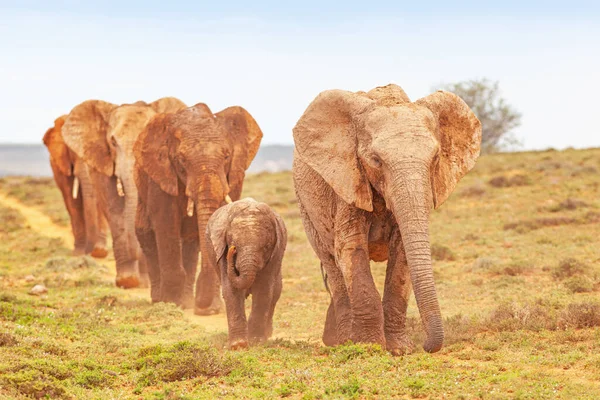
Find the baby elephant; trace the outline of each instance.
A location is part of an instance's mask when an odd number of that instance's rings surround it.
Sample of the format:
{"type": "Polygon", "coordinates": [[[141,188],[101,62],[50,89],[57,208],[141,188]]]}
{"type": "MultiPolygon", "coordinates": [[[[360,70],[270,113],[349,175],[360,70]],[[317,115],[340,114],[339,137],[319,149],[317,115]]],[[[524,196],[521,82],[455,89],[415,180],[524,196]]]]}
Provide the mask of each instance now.
{"type": "Polygon", "coordinates": [[[287,233],[283,220],[267,205],[250,198],[245,198],[222,207],[215,212],[209,220],[206,233],[209,246],[209,256],[215,259],[222,286],[222,291],[227,313],[230,348],[235,349],[247,347],[249,338],[252,342],[265,340],[271,336],[274,310],[282,289],[281,264],[287,241],[287,233]],[[252,293],[252,307],[248,323],[245,314],[244,300],[252,293]]]}

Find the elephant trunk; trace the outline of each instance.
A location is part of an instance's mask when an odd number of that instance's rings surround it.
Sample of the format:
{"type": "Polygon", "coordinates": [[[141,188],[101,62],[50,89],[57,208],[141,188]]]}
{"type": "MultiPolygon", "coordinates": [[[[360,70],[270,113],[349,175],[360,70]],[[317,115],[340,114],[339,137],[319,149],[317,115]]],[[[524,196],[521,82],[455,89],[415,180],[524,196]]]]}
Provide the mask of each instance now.
{"type": "Polygon", "coordinates": [[[117,197],[114,201],[119,202],[123,202],[123,213],[120,217],[120,220],[115,222],[116,231],[113,231],[114,247],[115,258],[117,270],[117,286],[127,288],[131,288],[139,286],[140,282],[138,258],[140,254],[139,245],[135,233],[135,218],[137,206],[137,191],[132,179],[129,175],[122,180],[117,176],[114,180],[117,190],[117,197]]]}
{"type": "Polygon", "coordinates": [[[90,175],[89,168],[82,161],[77,161],[76,169],[77,177],[79,182],[78,195],[82,196],[85,223],[86,237],[86,253],[92,253],[94,250],[99,239],[99,220],[97,199],[94,186],[90,175]]]}
{"type": "Polygon", "coordinates": [[[399,226],[409,268],[411,281],[417,304],[427,336],[424,346],[424,350],[430,353],[438,352],[443,345],[444,335],[442,319],[434,282],[428,224],[430,205],[430,193],[429,174],[426,168],[417,168],[415,173],[415,165],[408,165],[402,172],[395,171],[394,176],[410,178],[402,178],[393,185],[391,207],[399,226]]]}
{"type": "Polygon", "coordinates": [[[249,258],[242,259],[236,268],[236,258],[237,251],[235,246],[230,246],[227,255],[227,274],[230,281],[235,288],[242,290],[249,289],[254,282],[256,275],[256,260],[252,260],[249,258]]]}
{"type": "Polygon", "coordinates": [[[208,256],[210,243],[208,243],[206,236],[206,230],[210,216],[219,208],[221,199],[217,199],[205,196],[203,196],[195,200],[196,216],[198,226],[201,257],[201,270],[196,281],[196,313],[200,313],[201,315],[214,313],[213,308],[217,308],[216,304],[219,294],[219,281],[214,260],[210,260],[208,256]]]}

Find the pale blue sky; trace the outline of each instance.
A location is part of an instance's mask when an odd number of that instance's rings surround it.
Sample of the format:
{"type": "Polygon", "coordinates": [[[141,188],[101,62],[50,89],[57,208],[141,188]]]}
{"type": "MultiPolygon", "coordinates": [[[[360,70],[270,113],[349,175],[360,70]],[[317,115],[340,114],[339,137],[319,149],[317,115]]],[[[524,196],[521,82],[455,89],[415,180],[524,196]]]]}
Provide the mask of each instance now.
{"type": "Polygon", "coordinates": [[[436,83],[483,77],[499,81],[506,99],[523,113],[523,124],[516,132],[528,149],[600,146],[600,130],[597,123],[600,105],[600,1],[538,2],[499,1],[492,6],[473,1],[451,2],[440,1],[418,2],[341,2],[342,7],[331,2],[310,0],[284,6],[281,1],[228,1],[226,6],[217,2],[117,1],[89,2],[83,5],[76,1],[30,1],[8,2],[0,0],[0,122],[0,142],[37,143],[54,119],[85,99],[98,98],[117,103],[149,100],[168,95],[177,96],[190,105],[204,101],[215,111],[238,103],[253,113],[265,135],[263,143],[292,143],[291,129],[310,101],[323,89],[365,90],[392,82],[401,85],[413,100],[426,95],[436,83]]]}

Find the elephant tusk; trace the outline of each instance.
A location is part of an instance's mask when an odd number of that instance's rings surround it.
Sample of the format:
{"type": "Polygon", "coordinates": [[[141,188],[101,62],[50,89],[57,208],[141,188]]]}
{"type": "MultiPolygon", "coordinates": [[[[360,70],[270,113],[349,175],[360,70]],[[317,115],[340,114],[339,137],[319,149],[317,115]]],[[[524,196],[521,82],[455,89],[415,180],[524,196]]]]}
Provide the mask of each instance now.
{"type": "Polygon", "coordinates": [[[192,217],[194,214],[194,201],[190,198],[188,198],[187,207],[187,215],[188,217],[192,217]]]}
{"type": "Polygon", "coordinates": [[[73,199],[77,199],[78,198],[79,186],[79,179],[76,177],[75,177],[73,182],[72,195],[73,199]]]}
{"type": "Polygon", "coordinates": [[[117,192],[120,198],[125,196],[125,194],[122,182],[120,178],[117,178],[116,189],[117,187],[117,192]]]}
{"type": "Polygon", "coordinates": [[[230,196],[228,195],[226,195],[225,198],[225,202],[228,204],[232,203],[232,200],[230,196]]]}

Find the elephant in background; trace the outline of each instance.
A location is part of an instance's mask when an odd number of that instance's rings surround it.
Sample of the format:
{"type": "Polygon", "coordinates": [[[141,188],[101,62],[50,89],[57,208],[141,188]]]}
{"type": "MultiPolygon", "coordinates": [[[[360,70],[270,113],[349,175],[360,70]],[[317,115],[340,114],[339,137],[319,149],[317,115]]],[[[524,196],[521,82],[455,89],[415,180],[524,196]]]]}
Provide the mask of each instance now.
{"type": "Polygon", "coordinates": [[[480,151],[481,123],[463,100],[449,92],[439,91],[412,103],[399,86],[390,85],[376,88],[367,93],[331,90],[320,93],[306,110],[293,129],[295,148],[293,175],[297,199],[308,238],[325,271],[332,298],[327,314],[323,338],[325,345],[335,345],[349,340],[381,344],[394,354],[402,354],[413,349],[405,330],[406,313],[410,290],[412,286],[427,338],[423,348],[428,352],[438,352],[443,344],[443,324],[434,283],[430,248],[428,220],[431,208],[437,208],[448,198],[458,182],[474,165],[480,151]],[[388,261],[382,300],[374,284],[369,261],[388,261]]]}
{"type": "Polygon", "coordinates": [[[147,260],[151,283],[151,297],[153,302],[171,302],[188,307],[195,305],[195,314],[206,315],[220,312],[221,306],[220,286],[213,259],[207,257],[209,245],[204,234],[210,216],[224,203],[240,199],[245,172],[256,155],[263,134],[253,117],[242,107],[231,107],[214,114],[205,104],[201,103],[176,113],[156,115],[138,139],[134,149],[136,162],[135,169],[139,198],[136,222],[136,234],[147,260]],[[196,282],[196,296],[194,301],[194,282],[198,260],[199,246],[202,256],[200,273],[196,282]]]}
{"type": "Polygon", "coordinates": [[[43,142],[49,151],[50,163],[55,181],[62,194],[65,205],[70,218],[71,226],[74,238],[74,255],[90,254],[97,258],[103,258],[107,256],[106,240],[108,225],[104,216],[100,211],[95,192],[92,187],[91,179],[87,165],[64,143],[61,130],[68,115],[63,115],[55,120],[52,128],[48,129],[43,138],[43,142]]]}
{"type": "Polygon", "coordinates": [[[233,349],[248,347],[248,339],[255,341],[264,341],[271,336],[273,328],[273,317],[275,306],[280,297],[282,289],[282,261],[287,242],[287,232],[283,220],[268,205],[250,198],[246,198],[219,208],[209,220],[205,238],[209,243],[208,256],[215,261],[217,273],[221,280],[223,297],[225,301],[228,324],[229,346],[233,349]],[[252,294],[252,309],[248,321],[246,320],[245,299],[252,294]]]}
{"type": "Polygon", "coordinates": [[[163,98],[149,104],[142,102],[118,106],[104,101],[94,100],[85,101],[72,110],[63,127],[63,137],[68,146],[87,164],[101,209],[108,220],[113,241],[113,247],[117,270],[116,285],[123,288],[148,287],[149,282],[146,265],[135,235],[135,215],[137,204],[137,190],[133,177],[133,167],[134,163],[133,148],[135,140],[155,114],[173,112],[186,107],[184,103],[174,98],[163,98]]]}

